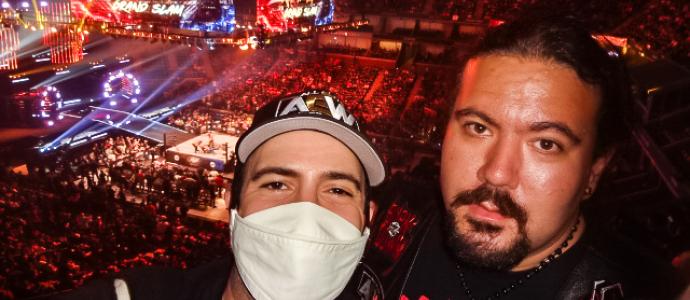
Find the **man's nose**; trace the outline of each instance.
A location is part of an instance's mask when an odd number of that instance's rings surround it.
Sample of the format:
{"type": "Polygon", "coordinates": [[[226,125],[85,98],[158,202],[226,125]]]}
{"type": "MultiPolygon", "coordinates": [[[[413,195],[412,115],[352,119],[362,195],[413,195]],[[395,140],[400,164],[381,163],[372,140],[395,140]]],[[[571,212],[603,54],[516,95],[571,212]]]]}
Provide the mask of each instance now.
{"type": "Polygon", "coordinates": [[[509,189],[513,189],[517,187],[519,180],[519,171],[522,160],[522,154],[520,144],[518,141],[508,138],[498,139],[493,145],[491,145],[485,155],[483,164],[478,171],[477,176],[482,183],[487,183],[495,187],[501,187],[509,189]]]}
{"type": "Polygon", "coordinates": [[[298,187],[297,192],[291,202],[311,202],[319,205],[317,189],[316,185],[311,183],[307,180],[306,182],[302,182],[298,187]]]}

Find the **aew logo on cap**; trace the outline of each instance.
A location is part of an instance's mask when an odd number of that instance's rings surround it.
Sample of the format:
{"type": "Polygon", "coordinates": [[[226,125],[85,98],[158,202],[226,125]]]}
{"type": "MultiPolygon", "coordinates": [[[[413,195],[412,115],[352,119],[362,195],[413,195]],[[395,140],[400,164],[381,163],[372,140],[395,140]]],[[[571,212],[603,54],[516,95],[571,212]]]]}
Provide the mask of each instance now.
{"type": "Polygon", "coordinates": [[[355,127],[359,132],[359,127],[355,118],[352,114],[348,114],[344,106],[333,96],[325,92],[316,92],[314,93],[304,93],[298,96],[292,98],[279,101],[274,116],[277,117],[281,117],[293,113],[314,113],[328,116],[332,118],[343,122],[350,126],[355,127]]]}

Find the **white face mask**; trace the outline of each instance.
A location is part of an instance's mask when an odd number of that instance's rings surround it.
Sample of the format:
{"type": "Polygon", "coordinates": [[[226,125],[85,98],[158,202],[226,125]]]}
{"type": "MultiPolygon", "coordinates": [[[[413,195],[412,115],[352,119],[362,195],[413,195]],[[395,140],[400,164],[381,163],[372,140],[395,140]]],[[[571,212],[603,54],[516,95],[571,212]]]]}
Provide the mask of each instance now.
{"type": "Polygon", "coordinates": [[[311,202],[298,202],[278,206],[261,211],[242,218],[237,214],[236,210],[232,210],[231,227],[232,248],[239,274],[252,296],[257,299],[333,299],[341,293],[354,271],[363,254],[369,234],[368,228],[362,234],[355,226],[336,214],[311,202]]]}

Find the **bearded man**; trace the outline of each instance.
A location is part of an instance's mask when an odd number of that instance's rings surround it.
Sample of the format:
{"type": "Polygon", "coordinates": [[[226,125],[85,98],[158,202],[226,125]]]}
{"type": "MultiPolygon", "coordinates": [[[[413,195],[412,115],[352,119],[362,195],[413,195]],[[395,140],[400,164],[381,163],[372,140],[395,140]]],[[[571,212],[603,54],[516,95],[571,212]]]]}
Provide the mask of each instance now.
{"type": "MultiPolygon", "coordinates": [[[[523,18],[490,31],[477,51],[472,55],[461,74],[442,147],[440,171],[440,187],[443,203],[442,213],[437,214],[434,207],[415,213],[415,205],[420,206],[420,199],[411,199],[407,205],[397,204],[389,208],[386,219],[379,228],[375,247],[389,254],[381,256],[396,261],[389,270],[381,267],[386,295],[395,299],[612,299],[637,296],[639,291],[659,288],[651,284],[638,284],[629,281],[631,273],[640,278],[661,275],[629,272],[622,266],[611,261],[594,247],[593,233],[580,208],[593,194],[619,142],[625,135],[625,113],[632,106],[629,87],[622,64],[616,55],[606,51],[571,18],[523,18]]],[[[666,294],[652,294],[652,298],[664,298],[666,294]]]]}

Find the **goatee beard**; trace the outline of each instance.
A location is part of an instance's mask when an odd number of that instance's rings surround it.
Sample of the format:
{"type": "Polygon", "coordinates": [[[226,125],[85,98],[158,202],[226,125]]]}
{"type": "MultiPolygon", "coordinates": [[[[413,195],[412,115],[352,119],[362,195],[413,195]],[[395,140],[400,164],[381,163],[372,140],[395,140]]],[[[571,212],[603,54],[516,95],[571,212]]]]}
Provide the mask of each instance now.
{"type": "Polygon", "coordinates": [[[457,260],[465,265],[494,270],[508,270],[516,265],[526,257],[530,248],[530,243],[526,234],[525,227],[527,219],[526,212],[511,197],[509,193],[494,188],[490,188],[485,184],[475,189],[466,191],[457,195],[445,214],[445,225],[447,242],[457,260]],[[485,201],[492,201],[498,209],[498,213],[505,217],[514,219],[517,224],[517,235],[506,245],[497,245],[494,239],[505,229],[496,225],[471,218],[465,216],[464,220],[470,228],[464,228],[464,232],[460,232],[457,227],[458,219],[452,209],[463,205],[478,204],[485,201]]]}

